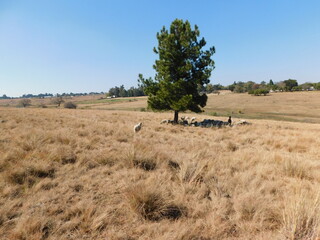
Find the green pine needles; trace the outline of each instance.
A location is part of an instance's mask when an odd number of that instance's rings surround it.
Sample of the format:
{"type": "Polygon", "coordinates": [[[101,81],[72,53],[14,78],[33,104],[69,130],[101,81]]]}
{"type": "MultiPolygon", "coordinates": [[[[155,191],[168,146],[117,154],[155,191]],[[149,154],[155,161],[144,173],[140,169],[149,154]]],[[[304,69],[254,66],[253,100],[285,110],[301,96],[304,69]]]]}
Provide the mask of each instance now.
{"type": "Polygon", "coordinates": [[[164,26],[158,34],[157,32],[158,46],[154,48],[154,52],[159,55],[159,59],[155,61],[153,67],[156,71],[155,78],[144,79],[142,74],[139,74],[139,81],[144,90],[145,94],[148,95],[148,107],[154,110],[174,110],[174,122],[178,123],[178,113],[182,111],[190,110],[194,112],[201,112],[207,101],[207,97],[205,93],[199,92],[199,88],[210,82],[209,78],[214,67],[214,61],[210,58],[215,52],[214,46],[207,50],[201,50],[206,44],[205,38],[198,39],[200,33],[196,24],[193,29],[188,21],[176,19],[171,24],[169,32],[164,26]]]}

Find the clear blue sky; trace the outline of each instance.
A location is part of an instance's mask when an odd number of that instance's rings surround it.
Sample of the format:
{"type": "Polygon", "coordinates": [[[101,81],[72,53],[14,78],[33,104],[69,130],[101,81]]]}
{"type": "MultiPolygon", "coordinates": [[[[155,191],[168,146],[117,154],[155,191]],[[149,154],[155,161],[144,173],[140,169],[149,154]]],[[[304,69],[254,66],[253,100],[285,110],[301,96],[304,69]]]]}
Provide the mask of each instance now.
{"type": "Polygon", "coordinates": [[[259,82],[271,79],[275,82],[292,78],[300,82],[320,82],[320,1],[316,0],[208,0],[163,0],[159,1],[145,0],[55,0],[51,1],[37,0],[0,0],[0,95],[19,96],[26,94],[75,92],[108,91],[110,87],[123,85],[127,88],[133,86],[137,86],[137,75],[142,72],[145,77],[154,76],[152,66],[157,56],[151,50],[157,45],[156,34],[164,25],[168,27],[173,20],[177,18],[191,21],[191,25],[198,24],[201,35],[207,40],[207,46],[215,46],[217,52],[213,57],[216,63],[216,69],[212,72],[211,83],[227,85],[237,81],[252,81],[259,82]]]}

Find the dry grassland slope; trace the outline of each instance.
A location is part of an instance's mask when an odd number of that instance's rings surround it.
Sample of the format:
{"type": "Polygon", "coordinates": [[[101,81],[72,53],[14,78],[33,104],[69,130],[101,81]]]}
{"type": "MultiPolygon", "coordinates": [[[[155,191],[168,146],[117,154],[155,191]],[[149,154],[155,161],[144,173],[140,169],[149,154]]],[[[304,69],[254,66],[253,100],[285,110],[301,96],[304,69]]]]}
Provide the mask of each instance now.
{"type": "Polygon", "coordinates": [[[150,239],[206,240],[215,239],[319,239],[320,229],[320,147],[320,125],[253,120],[253,125],[219,129],[213,128],[209,129],[158,124],[162,119],[173,115],[164,113],[120,112],[89,110],[39,109],[19,109],[1,108],[0,116],[0,239],[7,239],[113,239],[117,240],[150,239]],[[133,134],[133,125],[143,121],[143,127],[139,133],[133,134]]]}

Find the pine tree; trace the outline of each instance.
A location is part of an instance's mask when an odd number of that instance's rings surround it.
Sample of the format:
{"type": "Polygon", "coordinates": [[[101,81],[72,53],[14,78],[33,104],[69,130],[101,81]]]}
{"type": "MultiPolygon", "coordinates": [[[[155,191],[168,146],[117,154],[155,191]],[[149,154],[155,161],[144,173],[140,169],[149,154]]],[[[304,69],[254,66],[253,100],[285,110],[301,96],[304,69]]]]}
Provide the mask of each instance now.
{"type": "Polygon", "coordinates": [[[273,80],[271,79],[270,78],[269,85],[269,86],[273,86],[274,84],[273,80]]]}
{"type": "Polygon", "coordinates": [[[139,81],[143,87],[144,91],[148,96],[148,107],[154,110],[174,110],[174,122],[178,123],[178,116],[179,112],[189,110],[196,112],[202,112],[201,108],[205,107],[207,100],[207,94],[197,91],[210,82],[209,78],[214,67],[214,61],[210,58],[215,52],[214,46],[207,50],[201,50],[206,44],[205,38],[198,39],[200,33],[196,24],[193,30],[188,21],[176,19],[172,23],[168,31],[164,26],[157,36],[159,46],[154,48],[154,52],[159,55],[159,59],[155,61],[154,68],[156,71],[155,79],[144,79],[141,73],[139,76],[139,81]]]}

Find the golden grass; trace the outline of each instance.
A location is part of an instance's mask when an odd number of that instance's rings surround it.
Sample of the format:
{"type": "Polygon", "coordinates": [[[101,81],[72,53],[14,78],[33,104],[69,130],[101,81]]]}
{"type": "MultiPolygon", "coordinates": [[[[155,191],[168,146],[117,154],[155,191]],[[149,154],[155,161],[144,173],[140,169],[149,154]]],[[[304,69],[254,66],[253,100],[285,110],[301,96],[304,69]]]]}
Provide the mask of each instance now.
{"type": "Polygon", "coordinates": [[[302,92],[287,92],[271,93],[267,96],[253,96],[246,93],[240,94],[222,94],[218,95],[214,94],[209,95],[207,105],[205,109],[207,113],[214,112],[220,115],[230,115],[249,118],[262,119],[280,120],[295,121],[315,123],[320,123],[320,104],[319,106],[320,91],[306,91],[302,92]]]}
{"type": "MultiPolygon", "coordinates": [[[[221,94],[209,94],[207,104],[204,109],[205,115],[218,116],[231,116],[240,118],[255,119],[264,119],[299,122],[320,123],[320,104],[319,106],[320,91],[286,92],[272,93],[267,96],[253,96],[246,93],[239,94],[228,91],[221,91],[221,94]]],[[[105,99],[105,95],[89,95],[87,96],[70,97],[65,101],[72,101],[78,104],[78,108],[85,109],[118,110],[143,111],[147,111],[147,97],[120,98],[112,99],[105,99]]],[[[48,99],[31,99],[32,107],[41,107],[44,105],[50,108],[55,108],[58,106],[53,104],[50,98],[48,99]]],[[[18,103],[20,99],[9,99],[7,100],[0,100],[0,106],[8,106],[15,107],[18,103]]]]}
{"type": "MultiPolygon", "coordinates": [[[[221,128],[203,128],[176,126],[160,124],[161,119],[172,118],[172,113],[159,113],[124,111],[48,109],[28,109],[0,108],[0,146],[0,239],[179,239],[184,240],[235,239],[319,239],[320,229],[320,137],[320,125],[316,124],[252,120],[253,125],[221,128]],[[143,122],[142,130],[134,135],[133,126],[139,122],[143,122]]],[[[199,114],[196,119],[214,118],[199,114]]]]}

